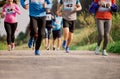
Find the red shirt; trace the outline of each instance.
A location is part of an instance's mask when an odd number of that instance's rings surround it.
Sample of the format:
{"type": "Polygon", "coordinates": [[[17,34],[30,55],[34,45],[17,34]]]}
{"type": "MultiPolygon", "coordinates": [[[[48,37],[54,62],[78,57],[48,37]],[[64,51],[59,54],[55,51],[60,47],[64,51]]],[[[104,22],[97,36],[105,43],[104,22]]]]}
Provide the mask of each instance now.
{"type": "MultiPolygon", "coordinates": [[[[112,12],[110,11],[99,11],[99,9],[96,13],[96,18],[99,19],[112,19],[112,12]]],[[[94,0],[94,2],[99,3],[99,1],[102,1],[107,2],[107,1],[111,3],[111,5],[116,3],[116,0],[94,0]]]]}

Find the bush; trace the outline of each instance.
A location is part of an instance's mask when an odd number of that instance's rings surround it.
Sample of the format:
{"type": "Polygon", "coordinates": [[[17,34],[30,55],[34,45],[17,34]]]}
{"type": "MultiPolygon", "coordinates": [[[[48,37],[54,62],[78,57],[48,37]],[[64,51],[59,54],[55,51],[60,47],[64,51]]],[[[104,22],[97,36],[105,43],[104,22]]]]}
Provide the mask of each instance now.
{"type": "Polygon", "coordinates": [[[113,43],[110,43],[108,46],[108,51],[114,53],[119,53],[120,55],[120,41],[117,42],[113,43]]]}

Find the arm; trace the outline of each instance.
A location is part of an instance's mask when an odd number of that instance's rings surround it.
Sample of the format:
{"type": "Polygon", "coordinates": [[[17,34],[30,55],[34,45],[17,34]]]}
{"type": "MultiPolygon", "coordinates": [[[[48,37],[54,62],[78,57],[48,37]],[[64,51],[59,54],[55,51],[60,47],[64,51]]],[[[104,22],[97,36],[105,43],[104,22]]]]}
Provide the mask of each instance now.
{"type": "Polygon", "coordinates": [[[20,14],[20,8],[16,5],[14,9],[13,10],[18,14],[20,14]]]}
{"type": "Polygon", "coordinates": [[[52,1],[50,0],[45,0],[46,5],[45,8],[51,9],[52,7],[52,1]]]}
{"type": "Polygon", "coordinates": [[[82,10],[82,7],[79,0],[76,1],[76,6],[75,4],[74,9],[72,13],[82,10]]]}
{"type": "Polygon", "coordinates": [[[112,0],[112,4],[111,9],[112,12],[117,12],[118,10],[118,5],[116,4],[116,0],[112,0]]]}
{"type": "Polygon", "coordinates": [[[82,10],[82,7],[80,3],[78,4],[76,4],[74,8],[74,12],[82,10]]]}
{"type": "Polygon", "coordinates": [[[59,13],[60,13],[62,8],[62,4],[60,2],[57,7],[57,9],[56,14],[59,15],[59,13]]]}
{"type": "Polygon", "coordinates": [[[20,4],[21,4],[23,8],[27,10],[29,6],[27,5],[29,4],[25,4],[25,0],[20,0],[20,4]]]}
{"type": "Polygon", "coordinates": [[[54,21],[55,17],[55,16],[53,12],[50,14],[53,16],[51,16],[54,21]]]}

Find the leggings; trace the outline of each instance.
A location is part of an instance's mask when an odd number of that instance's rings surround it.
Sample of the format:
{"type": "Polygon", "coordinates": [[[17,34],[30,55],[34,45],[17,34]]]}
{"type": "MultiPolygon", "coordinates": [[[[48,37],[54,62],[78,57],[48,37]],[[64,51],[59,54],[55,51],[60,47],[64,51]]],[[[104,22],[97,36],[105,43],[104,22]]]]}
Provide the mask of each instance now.
{"type": "Polygon", "coordinates": [[[17,26],[17,21],[16,23],[12,23],[4,22],[4,27],[6,31],[7,35],[7,43],[8,45],[12,43],[14,43],[15,37],[15,33],[17,26]]]}
{"type": "Polygon", "coordinates": [[[36,42],[35,49],[35,50],[39,50],[39,49],[41,45],[44,34],[44,31],[46,23],[46,17],[45,16],[43,17],[34,17],[30,16],[30,28],[31,32],[30,33],[30,37],[35,39],[35,44],[36,42]]]}
{"type": "Polygon", "coordinates": [[[96,20],[97,24],[98,36],[98,45],[99,47],[101,43],[103,38],[104,38],[103,46],[103,50],[106,49],[108,42],[109,33],[111,29],[112,24],[112,20],[102,20],[98,19],[96,20]]]}
{"type": "Polygon", "coordinates": [[[46,38],[50,39],[51,31],[52,33],[52,28],[45,28],[45,38],[46,38]]]}

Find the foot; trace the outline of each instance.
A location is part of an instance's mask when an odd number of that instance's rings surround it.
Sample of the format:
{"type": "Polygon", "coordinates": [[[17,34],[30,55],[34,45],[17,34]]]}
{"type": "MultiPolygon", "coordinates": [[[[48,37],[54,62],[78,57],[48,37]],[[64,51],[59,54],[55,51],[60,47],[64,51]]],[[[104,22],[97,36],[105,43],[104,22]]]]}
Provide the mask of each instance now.
{"type": "Polygon", "coordinates": [[[66,46],[66,42],[67,43],[65,39],[62,44],[62,46],[65,50],[66,46]]]}
{"type": "Polygon", "coordinates": [[[54,50],[56,50],[54,46],[53,49],[54,50]]]}
{"type": "Polygon", "coordinates": [[[8,45],[8,51],[11,51],[11,45],[8,45]]]}
{"type": "Polygon", "coordinates": [[[47,46],[47,50],[50,50],[49,46],[48,48],[47,46]]]}
{"type": "Polygon", "coordinates": [[[102,54],[103,56],[107,56],[108,54],[105,49],[104,51],[103,49],[102,54]]]}
{"type": "Polygon", "coordinates": [[[66,53],[69,53],[69,47],[66,47],[65,51],[66,49],[66,53]]]}
{"type": "Polygon", "coordinates": [[[40,51],[39,50],[35,50],[35,55],[40,55],[40,51]]]}
{"type": "Polygon", "coordinates": [[[34,41],[34,39],[29,39],[28,43],[28,47],[31,48],[32,48],[34,41]]]}
{"type": "Polygon", "coordinates": [[[15,44],[13,42],[11,45],[11,50],[14,50],[15,46],[15,44]]]}
{"type": "Polygon", "coordinates": [[[57,51],[61,50],[59,49],[61,48],[57,48],[57,51]]]}
{"type": "Polygon", "coordinates": [[[96,47],[95,54],[98,55],[100,54],[100,48],[98,47],[96,47]]]}

